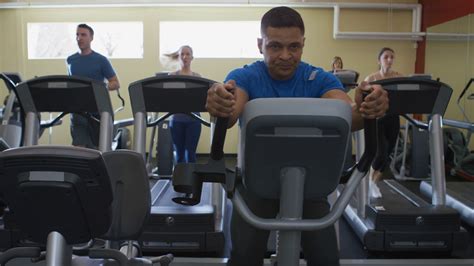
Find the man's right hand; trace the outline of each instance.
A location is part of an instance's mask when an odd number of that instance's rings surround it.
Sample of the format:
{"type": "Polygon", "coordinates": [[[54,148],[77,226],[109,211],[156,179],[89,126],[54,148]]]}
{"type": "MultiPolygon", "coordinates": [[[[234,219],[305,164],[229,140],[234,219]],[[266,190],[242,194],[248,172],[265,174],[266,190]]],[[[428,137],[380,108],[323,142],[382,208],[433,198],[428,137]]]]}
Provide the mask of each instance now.
{"type": "Polygon", "coordinates": [[[207,111],[214,117],[231,117],[235,110],[235,106],[236,102],[235,97],[233,93],[236,89],[235,81],[230,80],[224,84],[220,83],[216,83],[212,85],[207,94],[206,107],[207,111]]]}

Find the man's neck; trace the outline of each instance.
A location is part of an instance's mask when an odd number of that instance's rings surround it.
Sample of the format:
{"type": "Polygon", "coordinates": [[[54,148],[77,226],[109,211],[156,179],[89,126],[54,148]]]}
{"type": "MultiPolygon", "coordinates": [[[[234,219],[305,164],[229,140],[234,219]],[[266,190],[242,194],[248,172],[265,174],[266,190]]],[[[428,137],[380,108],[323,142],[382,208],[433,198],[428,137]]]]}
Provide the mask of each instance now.
{"type": "Polygon", "coordinates": [[[82,50],[80,52],[81,55],[88,55],[92,53],[93,52],[91,48],[86,49],[82,50]]]}

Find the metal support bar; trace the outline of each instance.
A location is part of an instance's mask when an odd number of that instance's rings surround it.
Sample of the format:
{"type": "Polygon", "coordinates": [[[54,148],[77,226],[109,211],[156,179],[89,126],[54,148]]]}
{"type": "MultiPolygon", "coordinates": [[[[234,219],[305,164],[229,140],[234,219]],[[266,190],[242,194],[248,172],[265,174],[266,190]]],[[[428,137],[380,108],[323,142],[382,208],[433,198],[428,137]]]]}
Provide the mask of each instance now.
{"type": "Polygon", "coordinates": [[[442,117],[438,114],[434,114],[431,119],[429,126],[429,130],[430,136],[429,140],[430,144],[430,155],[432,174],[432,188],[433,186],[432,203],[434,205],[446,205],[446,181],[445,176],[444,153],[443,141],[442,122],[442,117]]]}

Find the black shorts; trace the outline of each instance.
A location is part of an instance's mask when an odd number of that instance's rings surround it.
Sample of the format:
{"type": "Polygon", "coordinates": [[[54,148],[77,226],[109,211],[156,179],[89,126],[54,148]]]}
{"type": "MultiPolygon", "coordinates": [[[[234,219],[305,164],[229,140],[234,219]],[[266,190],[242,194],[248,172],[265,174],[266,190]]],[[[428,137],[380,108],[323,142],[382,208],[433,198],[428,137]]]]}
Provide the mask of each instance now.
{"type": "Polygon", "coordinates": [[[79,146],[88,148],[97,149],[99,144],[100,123],[91,118],[86,115],[76,114],[71,114],[71,124],[70,129],[72,140],[72,146],[79,146]]]}

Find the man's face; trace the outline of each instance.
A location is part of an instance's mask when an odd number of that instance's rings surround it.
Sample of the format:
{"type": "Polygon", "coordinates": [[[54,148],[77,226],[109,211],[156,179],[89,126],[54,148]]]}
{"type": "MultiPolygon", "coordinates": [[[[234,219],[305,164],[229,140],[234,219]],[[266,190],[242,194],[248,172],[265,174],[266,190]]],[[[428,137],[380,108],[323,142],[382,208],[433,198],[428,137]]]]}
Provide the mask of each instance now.
{"type": "Polygon", "coordinates": [[[258,46],[260,51],[264,57],[264,61],[272,78],[278,80],[286,80],[291,78],[295,72],[298,65],[300,63],[304,45],[305,38],[299,28],[295,27],[286,27],[280,28],[268,27],[262,37],[258,39],[258,46]]]}
{"type": "Polygon", "coordinates": [[[88,29],[78,27],[76,33],[76,39],[78,46],[81,51],[83,50],[90,49],[92,40],[93,40],[93,37],[88,29]]]}

